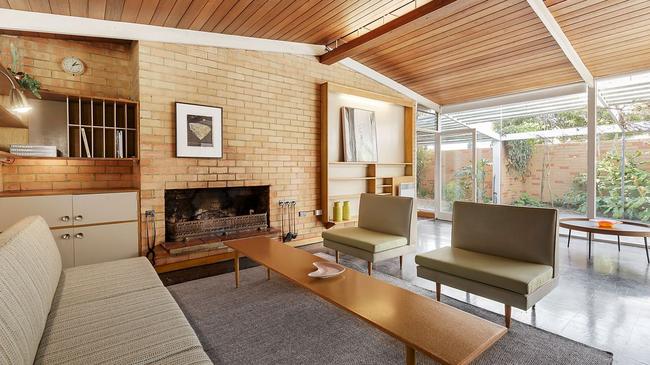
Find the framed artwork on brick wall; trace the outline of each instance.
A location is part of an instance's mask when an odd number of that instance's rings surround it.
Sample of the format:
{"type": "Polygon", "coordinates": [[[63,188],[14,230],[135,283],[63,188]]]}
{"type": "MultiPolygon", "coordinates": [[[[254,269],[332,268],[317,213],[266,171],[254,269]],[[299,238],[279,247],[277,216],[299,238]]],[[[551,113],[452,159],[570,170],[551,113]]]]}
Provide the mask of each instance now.
{"type": "Polygon", "coordinates": [[[183,157],[208,158],[223,158],[223,127],[222,118],[223,112],[221,107],[216,107],[203,105],[175,102],[176,116],[176,157],[183,157]]]}

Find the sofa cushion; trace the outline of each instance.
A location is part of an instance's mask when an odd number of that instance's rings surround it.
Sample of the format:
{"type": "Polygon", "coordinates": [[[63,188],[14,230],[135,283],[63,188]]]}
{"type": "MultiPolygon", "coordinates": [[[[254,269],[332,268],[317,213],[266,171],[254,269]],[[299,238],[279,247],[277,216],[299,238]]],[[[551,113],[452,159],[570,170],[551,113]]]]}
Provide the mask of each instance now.
{"type": "Polygon", "coordinates": [[[40,217],[27,217],[0,234],[0,364],[32,364],[34,359],[56,289],[61,271],[61,258],[55,242],[45,221],[40,217]]]}
{"type": "Polygon", "coordinates": [[[113,297],[119,295],[135,292],[151,288],[163,286],[151,264],[145,257],[137,257],[128,259],[82,266],[67,269],[63,271],[52,305],[53,310],[69,306],[113,297]]]}
{"type": "Polygon", "coordinates": [[[407,245],[407,240],[405,237],[373,231],[367,229],[356,227],[347,227],[325,231],[321,234],[324,239],[340,243],[366,251],[374,253],[385,251],[407,245]]]}
{"type": "Polygon", "coordinates": [[[416,256],[415,260],[417,264],[430,269],[519,293],[525,295],[533,292],[552,279],[553,273],[553,266],[538,264],[504,258],[451,247],[445,247],[416,256]]]}
{"type": "Polygon", "coordinates": [[[35,364],[104,364],[143,364],[178,363],[211,364],[200,343],[176,302],[163,286],[126,293],[108,298],[66,306],[51,314],[47,322],[36,358],[35,364]]]}

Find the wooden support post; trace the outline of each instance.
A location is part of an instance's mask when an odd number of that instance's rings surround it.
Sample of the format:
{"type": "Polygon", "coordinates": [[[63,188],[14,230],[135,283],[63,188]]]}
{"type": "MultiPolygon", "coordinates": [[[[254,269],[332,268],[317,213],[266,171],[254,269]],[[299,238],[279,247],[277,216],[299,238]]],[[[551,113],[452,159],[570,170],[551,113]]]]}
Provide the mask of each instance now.
{"type": "Polygon", "coordinates": [[[237,251],[234,252],[235,255],[234,260],[235,276],[235,280],[236,288],[239,288],[240,277],[239,266],[239,252],[237,251]]]}
{"type": "Polygon", "coordinates": [[[406,365],[414,365],[416,364],[416,360],[415,351],[413,348],[408,345],[405,345],[406,354],[405,355],[406,361],[406,365]]]}
{"type": "Polygon", "coordinates": [[[372,275],[373,263],[369,261],[367,265],[368,273],[369,277],[370,276],[372,275]]]}
{"type": "Polygon", "coordinates": [[[441,295],[441,284],[436,282],[436,300],[439,301],[440,301],[441,295]]]}
{"type": "Polygon", "coordinates": [[[511,306],[509,305],[505,305],[505,326],[508,328],[510,328],[511,324],[511,306]]]}

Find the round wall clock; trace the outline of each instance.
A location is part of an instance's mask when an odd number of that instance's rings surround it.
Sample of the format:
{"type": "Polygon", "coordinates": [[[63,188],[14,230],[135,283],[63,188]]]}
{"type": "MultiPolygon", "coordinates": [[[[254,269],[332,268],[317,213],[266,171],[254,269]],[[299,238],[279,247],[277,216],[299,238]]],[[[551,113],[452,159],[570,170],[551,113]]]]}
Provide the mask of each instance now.
{"type": "Polygon", "coordinates": [[[74,75],[78,75],[83,74],[85,70],[85,66],[83,62],[78,58],[69,56],[64,58],[62,62],[62,67],[64,71],[70,74],[74,75]]]}

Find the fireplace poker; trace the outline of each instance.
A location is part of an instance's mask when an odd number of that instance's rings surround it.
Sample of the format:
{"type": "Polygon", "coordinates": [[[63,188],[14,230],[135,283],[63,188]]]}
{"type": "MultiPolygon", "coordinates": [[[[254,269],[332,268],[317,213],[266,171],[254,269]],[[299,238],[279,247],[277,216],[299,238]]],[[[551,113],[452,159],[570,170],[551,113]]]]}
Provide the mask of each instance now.
{"type": "Polygon", "coordinates": [[[147,245],[147,252],[145,256],[150,259],[153,265],[155,265],[155,258],[156,254],[155,253],[156,233],[155,210],[149,210],[145,212],[146,235],[147,245]],[[150,227],[153,227],[153,232],[152,237],[150,237],[150,227]]]}
{"type": "Polygon", "coordinates": [[[286,201],[285,204],[286,204],[287,218],[287,225],[288,223],[287,232],[285,236],[284,234],[283,241],[284,242],[288,242],[292,240],[293,239],[293,235],[291,231],[292,230],[291,226],[292,222],[291,217],[291,201],[286,201]]]}
{"type": "Polygon", "coordinates": [[[296,201],[293,201],[292,204],[292,214],[293,224],[292,235],[292,239],[296,239],[298,235],[296,225],[296,201]]]}

